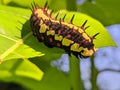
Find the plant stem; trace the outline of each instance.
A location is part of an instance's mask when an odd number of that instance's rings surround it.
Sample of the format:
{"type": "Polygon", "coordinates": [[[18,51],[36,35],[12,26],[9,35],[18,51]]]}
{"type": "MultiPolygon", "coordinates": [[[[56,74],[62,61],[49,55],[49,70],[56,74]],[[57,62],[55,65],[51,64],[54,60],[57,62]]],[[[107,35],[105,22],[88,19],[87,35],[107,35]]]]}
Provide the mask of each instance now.
{"type": "Polygon", "coordinates": [[[98,72],[96,68],[95,69],[94,60],[94,56],[92,56],[91,59],[91,77],[92,89],[90,90],[98,90],[97,83],[96,83],[98,72]]]}
{"type": "Polygon", "coordinates": [[[80,75],[81,77],[80,70],[80,60],[76,59],[76,57],[72,55],[70,58],[70,71],[69,75],[71,86],[71,90],[82,90],[82,81],[80,75]]]}

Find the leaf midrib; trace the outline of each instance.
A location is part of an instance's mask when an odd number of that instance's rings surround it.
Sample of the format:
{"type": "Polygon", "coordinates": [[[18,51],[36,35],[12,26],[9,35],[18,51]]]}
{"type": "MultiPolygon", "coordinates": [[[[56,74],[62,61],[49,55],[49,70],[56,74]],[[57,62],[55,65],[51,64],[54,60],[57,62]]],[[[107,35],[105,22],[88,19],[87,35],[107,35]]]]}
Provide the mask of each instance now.
{"type": "Polygon", "coordinates": [[[32,32],[29,32],[28,34],[21,39],[20,39],[17,41],[11,38],[4,35],[3,35],[0,34],[2,36],[3,36],[3,37],[16,42],[16,43],[9,48],[2,54],[0,56],[0,64],[6,56],[7,56],[17,48],[22,44],[23,44],[24,41],[31,35],[32,35],[32,32]]]}

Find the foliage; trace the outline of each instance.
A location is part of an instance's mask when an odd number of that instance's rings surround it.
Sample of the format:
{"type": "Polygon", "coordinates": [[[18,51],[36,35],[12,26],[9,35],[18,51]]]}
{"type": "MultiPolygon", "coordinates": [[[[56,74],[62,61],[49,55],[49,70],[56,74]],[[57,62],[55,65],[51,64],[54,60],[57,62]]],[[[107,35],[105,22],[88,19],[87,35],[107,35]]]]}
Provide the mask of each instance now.
{"type": "Polygon", "coordinates": [[[120,16],[119,18],[120,12],[119,13],[120,8],[120,4],[119,6],[120,0],[86,0],[88,1],[83,4],[84,5],[79,5],[79,9],[82,10],[80,11],[90,15],[91,16],[95,18],[101,22],[105,25],[108,25],[120,23],[120,16]]]}
{"type": "MultiPolygon", "coordinates": [[[[69,77],[65,74],[57,69],[50,66],[50,62],[59,58],[64,52],[63,50],[57,48],[53,48],[53,49],[47,47],[41,43],[40,44],[32,34],[30,27],[29,20],[31,13],[30,9],[26,9],[31,7],[30,6],[33,1],[34,1],[40,5],[40,6],[44,6],[45,0],[40,0],[42,1],[36,0],[28,0],[24,1],[24,3],[19,0],[2,0],[0,3],[5,5],[0,5],[0,63],[1,61],[0,68],[0,76],[0,80],[7,82],[13,82],[18,83],[24,86],[33,90],[70,90],[71,88],[71,83],[72,85],[74,81],[75,82],[73,77],[76,77],[76,74],[74,74],[74,71],[78,72],[79,70],[79,64],[70,73],[70,77],[69,77]]],[[[86,32],[91,36],[99,32],[101,34],[97,36],[97,38],[94,42],[96,47],[111,46],[116,46],[115,42],[112,39],[101,23],[97,20],[85,14],[81,13],[66,11],[63,10],[58,12],[60,12],[59,18],[64,16],[63,15],[67,12],[66,22],[68,22],[71,18],[74,13],[75,17],[73,23],[79,26],[86,20],[88,20],[88,22],[85,26],[90,26],[90,28],[88,28],[86,32]]],[[[54,8],[56,11],[60,9],[65,9],[67,6],[67,2],[59,0],[53,1],[55,0],[49,0],[49,4],[50,8],[54,8]],[[60,4],[58,3],[64,3],[62,4],[58,5],[60,4]]],[[[56,14],[54,13],[53,17],[56,14]]],[[[76,63],[76,61],[74,60],[75,62],[72,63],[76,63]]],[[[76,58],[71,57],[74,59],[76,58]]],[[[77,77],[79,77],[78,74],[77,77]]],[[[74,66],[77,64],[73,65],[74,66]]],[[[78,81],[79,83],[79,78],[78,81]]]]}

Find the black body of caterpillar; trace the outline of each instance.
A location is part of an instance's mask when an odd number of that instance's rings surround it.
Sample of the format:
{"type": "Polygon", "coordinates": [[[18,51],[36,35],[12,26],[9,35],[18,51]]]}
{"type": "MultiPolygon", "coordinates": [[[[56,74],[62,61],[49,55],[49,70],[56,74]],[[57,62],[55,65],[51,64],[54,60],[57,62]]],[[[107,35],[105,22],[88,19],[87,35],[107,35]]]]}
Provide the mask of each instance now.
{"type": "Polygon", "coordinates": [[[94,38],[100,33],[98,33],[93,36],[92,37],[87,34],[86,35],[85,29],[88,27],[85,27],[87,20],[85,21],[81,27],[79,27],[73,24],[72,22],[75,16],[76,15],[73,15],[69,23],[64,22],[66,15],[61,19],[59,20],[57,20],[59,13],[53,19],[52,15],[51,17],[52,11],[48,10],[47,5],[46,3],[45,6],[41,8],[35,5],[32,9],[32,14],[30,20],[30,25],[32,29],[33,33],[37,38],[40,42],[42,42],[47,46],[51,48],[54,47],[58,47],[63,49],[70,55],[71,53],[77,57],[83,57],[85,58],[93,55],[97,49],[94,46],[93,42],[94,38]]]}

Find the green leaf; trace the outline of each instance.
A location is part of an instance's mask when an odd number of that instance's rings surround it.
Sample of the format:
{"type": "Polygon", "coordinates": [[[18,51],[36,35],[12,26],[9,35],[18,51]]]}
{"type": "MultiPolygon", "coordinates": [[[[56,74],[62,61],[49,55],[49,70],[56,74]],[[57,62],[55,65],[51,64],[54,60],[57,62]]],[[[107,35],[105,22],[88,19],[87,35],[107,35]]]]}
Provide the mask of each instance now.
{"type": "MultiPolygon", "coordinates": [[[[33,49],[29,46],[23,43],[24,42],[31,36],[33,36],[31,30],[30,30],[23,38],[21,34],[22,26],[24,26],[20,23],[25,23],[26,19],[29,19],[31,12],[30,14],[30,10],[22,9],[18,8],[14,8],[10,7],[0,6],[0,21],[1,19],[0,26],[0,61],[13,59],[18,58],[29,58],[38,56],[42,56],[45,55],[40,52],[38,52],[33,49]]],[[[26,28],[27,30],[27,27],[26,28]]]]}
{"type": "Polygon", "coordinates": [[[20,7],[25,8],[30,8],[31,7],[31,3],[36,2],[34,3],[38,3],[36,4],[41,6],[42,5],[43,6],[46,1],[47,0],[26,0],[23,2],[20,1],[22,0],[2,0],[3,4],[7,5],[20,7]]]}
{"type": "MultiPolygon", "coordinates": [[[[20,77],[18,76],[22,77],[20,76],[24,77],[31,78],[35,80],[39,80],[38,81],[42,79],[43,75],[43,73],[36,65],[32,63],[27,59],[21,60],[23,59],[17,59],[15,60],[10,60],[3,62],[0,66],[0,74],[1,72],[0,76],[0,80],[4,80],[9,79],[7,81],[11,80],[9,81],[11,81],[15,79],[15,77],[14,76],[20,77]]],[[[24,81],[22,78],[20,79],[24,81]]]]}
{"type": "MultiPolygon", "coordinates": [[[[33,90],[37,90],[41,88],[46,88],[46,90],[47,90],[50,88],[52,88],[53,89],[54,83],[55,83],[57,78],[61,80],[59,83],[56,83],[56,85],[55,89],[59,87],[61,88],[65,88],[67,89],[65,90],[70,90],[66,88],[68,88],[69,88],[67,84],[68,83],[64,84],[62,83],[67,82],[63,73],[61,75],[58,70],[52,71],[52,76],[56,73],[58,74],[55,74],[56,78],[55,77],[52,79],[53,78],[49,77],[49,73],[46,72],[48,79],[47,77],[43,83],[44,84],[41,84],[42,82],[37,80],[41,80],[43,73],[40,69],[37,69],[38,67],[32,63],[28,61],[25,60],[27,60],[26,58],[36,57],[40,56],[44,56],[43,55],[40,51],[44,52],[46,55],[46,57],[39,58],[39,60],[43,60],[47,59],[48,61],[54,59],[56,59],[62,55],[60,54],[59,53],[59,49],[53,48],[52,50],[41,43],[39,43],[37,39],[33,36],[30,28],[29,19],[31,14],[29,10],[25,9],[16,8],[10,7],[0,6],[0,18],[2,22],[0,22],[0,50],[1,48],[0,54],[0,58],[3,62],[4,61],[0,66],[0,70],[2,74],[0,76],[0,80],[2,80],[8,82],[14,82],[19,83],[26,87],[30,88],[33,90]],[[50,85],[47,89],[46,83],[44,83],[45,82],[49,82],[48,84],[49,84],[53,85],[52,87],[50,85]],[[63,77],[63,81],[59,78],[58,77],[63,77]],[[65,87],[62,87],[58,85],[65,85],[65,87]],[[22,64],[20,63],[22,60],[22,64]],[[12,67],[12,71],[11,73],[11,69],[12,67]],[[8,17],[10,16],[11,18],[8,17]],[[53,79],[53,84],[52,81],[53,79]],[[6,60],[8,61],[5,61],[6,60]],[[50,78],[50,81],[49,80],[50,78]],[[43,87],[44,86],[46,87],[43,87]]],[[[49,72],[50,70],[51,66],[50,68],[49,66],[49,72]]],[[[60,49],[62,52],[64,51],[60,49]]],[[[36,60],[35,58],[34,60],[36,60]]]]}
{"type": "MultiPolygon", "coordinates": [[[[36,68],[31,65],[31,67],[30,67],[25,64],[28,64],[28,61],[14,60],[12,60],[12,63],[10,60],[8,61],[3,62],[3,67],[4,68],[0,69],[0,73],[3,73],[1,74],[0,75],[0,80],[8,82],[13,82],[18,83],[22,85],[27,88],[31,89],[32,90],[70,90],[70,84],[68,79],[66,75],[65,77],[65,74],[58,70],[54,68],[49,68],[49,71],[46,72],[43,79],[40,82],[41,75],[40,77],[40,73],[37,69],[36,71],[36,68]],[[39,75],[39,79],[38,81],[38,77],[39,75]],[[13,65],[13,66],[10,65],[14,64],[13,65]],[[34,67],[35,71],[33,69],[34,67]],[[8,65],[9,63],[9,67],[8,65]],[[10,68],[10,72],[9,70],[10,68]],[[16,67],[18,68],[15,68],[16,67]],[[22,73],[23,72],[25,73],[22,73]]],[[[0,68],[2,67],[1,65],[0,68]]]]}
{"type": "Polygon", "coordinates": [[[65,0],[67,1],[66,5],[67,3],[67,10],[72,11],[77,11],[77,0],[65,0]]]}
{"type": "Polygon", "coordinates": [[[57,11],[62,9],[66,9],[67,7],[66,3],[67,5],[67,0],[50,0],[48,1],[49,5],[48,5],[52,10],[57,11]]]}
{"type": "Polygon", "coordinates": [[[60,71],[55,68],[50,68],[52,69],[49,69],[48,73],[47,71],[44,78],[43,79],[41,86],[41,90],[70,90],[71,86],[70,87],[70,83],[66,74],[66,77],[64,73],[60,71]]]}
{"type": "Polygon", "coordinates": [[[120,0],[94,0],[94,2],[90,2],[90,0],[88,0],[88,1],[84,3],[84,4],[79,7],[79,9],[80,11],[89,15],[95,18],[104,24],[105,26],[113,24],[120,23],[120,15],[119,17],[120,13],[119,11],[120,9],[120,4],[119,6],[120,0]]]}
{"type": "Polygon", "coordinates": [[[70,18],[71,19],[73,14],[75,14],[74,21],[73,19],[73,24],[77,25],[78,26],[82,26],[83,22],[84,23],[87,19],[88,21],[85,26],[85,27],[89,26],[91,27],[87,28],[86,33],[90,36],[92,36],[96,34],[97,33],[101,33],[95,37],[97,38],[95,40],[94,38],[94,43],[96,48],[104,47],[109,46],[116,46],[116,45],[112,38],[103,25],[97,20],[83,13],[73,12],[68,12],[63,10],[58,12],[60,12],[59,18],[63,18],[64,14],[67,13],[67,15],[65,19],[66,22],[70,22],[70,18]]]}
{"type": "Polygon", "coordinates": [[[54,9],[54,11],[60,10],[61,9],[65,9],[66,7],[66,0],[31,0],[26,0],[23,2],[20,1],[22,0],[3,0],[3,4],[7,5],[20,7],[23,8],[31,8],[31,4],[35,2],[35,3],[41,7],[44,6],[44,5],[46,2],[47,1],[48,3],[49,8],[54,9]],[[60,3],[60,4],[59,5],[59,3],[60,3]]]}
{"type": "MultiPolygon", "coordinates": [[[[1,74],[0,75],[0,80],[6,81],[9,82],[14,82],[19,83],[23,85],[25,85],[25,83],[29,83],[30,80],[37,82],[41,80],[43,76],[43,72],[34,64],[30,62],[27,58],[29,58],[38,56],[42,56],[44,55],[40,52],[38,52],[33,49],[29,46],[23,43],[23,42],[27,40],[27,38],[31,37],[31,36],[33,37],[31,30],[29,30],[29,34],[28,32],[23,38],[21,32],[23,27],[22,23],[25,23],[27,19],[29,19],[31,13],[30,10],[17,8],[2,6],[0,6],[0,21],[1,19],[0,26],[0,60],[5,62],[1,63],[3,64],[0,64],[0,73],[3,73],[1,74]],[[5,61],[6,60],[8,61],[5,61]]],[[[27,27],[23,29],[27,30],[27,27]]],[[[32,84],[28,86],[28,87],[33,85],[32,84]]],[[[29,42],[31,42],[30,40],[29,42]]]]}

